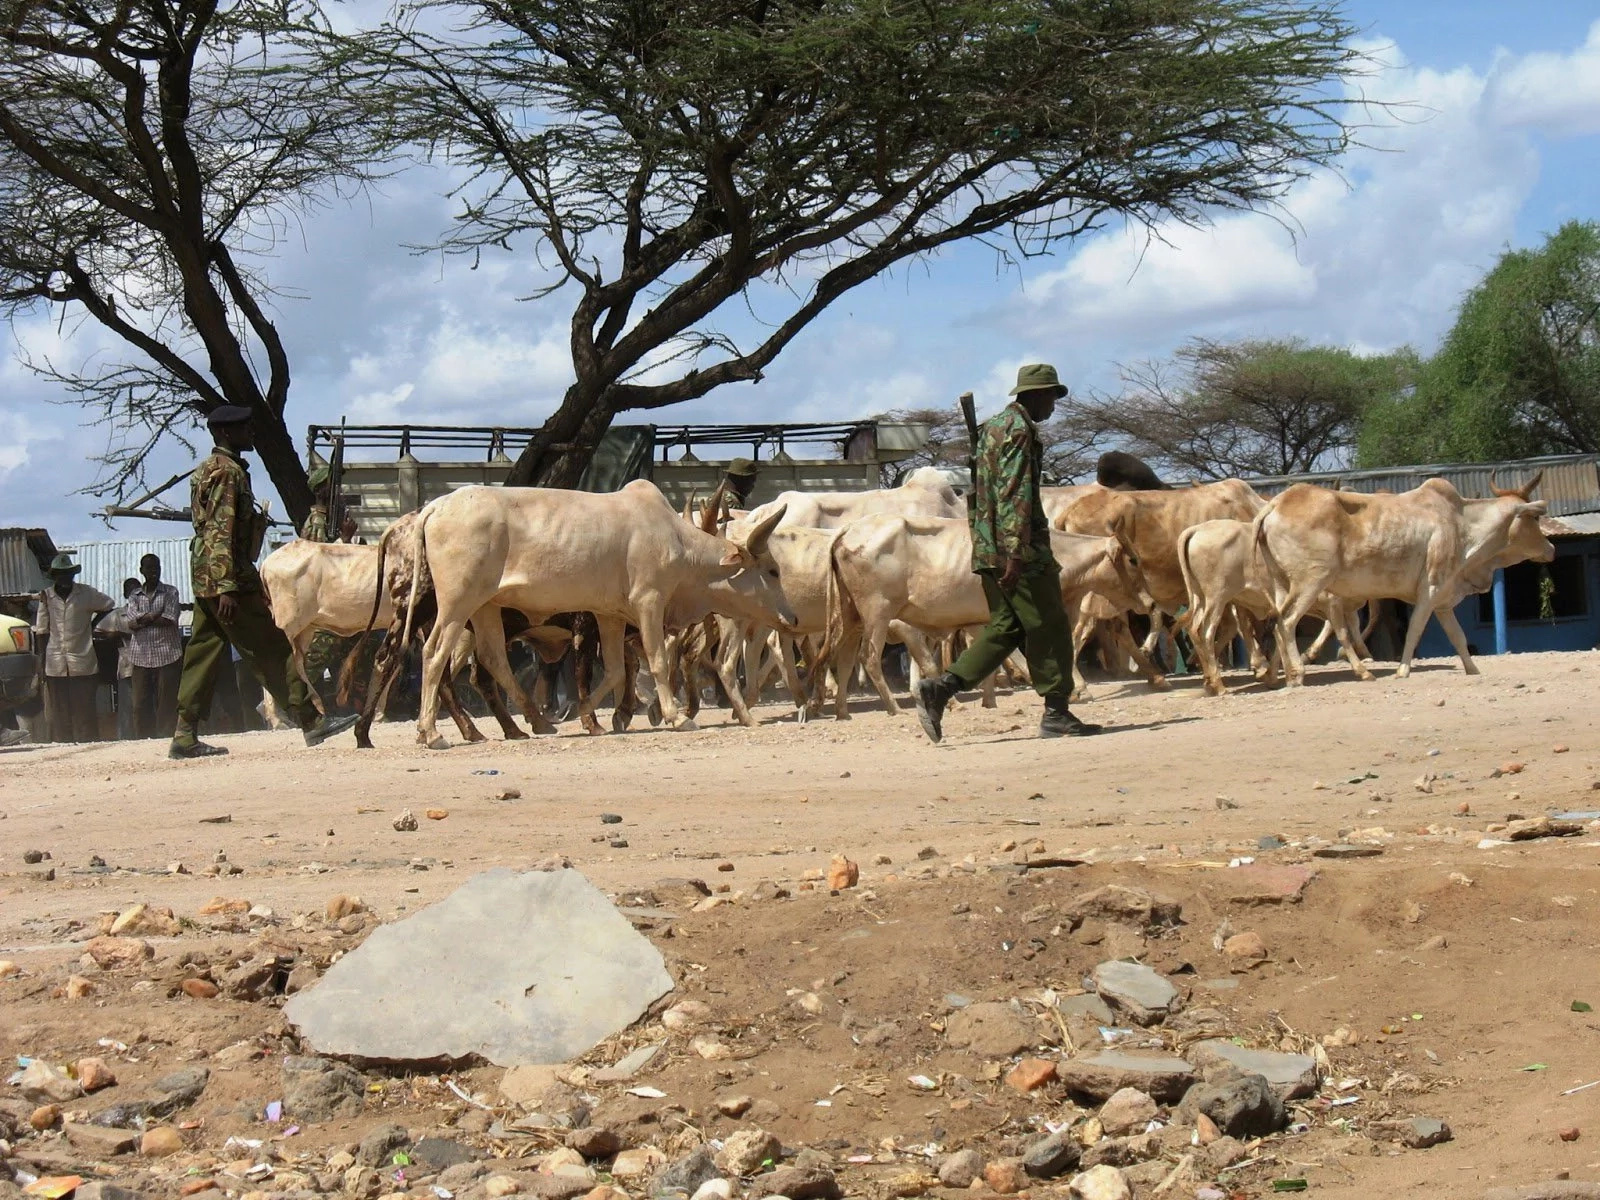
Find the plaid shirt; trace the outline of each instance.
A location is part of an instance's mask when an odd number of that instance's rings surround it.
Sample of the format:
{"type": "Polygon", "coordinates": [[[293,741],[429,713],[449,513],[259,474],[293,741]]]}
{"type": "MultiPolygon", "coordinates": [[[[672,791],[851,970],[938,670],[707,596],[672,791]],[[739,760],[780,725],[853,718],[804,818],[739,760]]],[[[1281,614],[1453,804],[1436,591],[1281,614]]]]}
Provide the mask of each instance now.
{"type": "Polygon", "coordinates": [[[161,623],[139,628],[131,628],[127,649],[131,665],[142,668],[156,668],[166,666],[181,658],[183,650],[179,626],[179,597],[175,586],[159,582],[153,595],[147,594],[142,586],[132,592],[126,602],[127,617],[130,624],[149,614],[158,614],[172,623],[161,623]]]}

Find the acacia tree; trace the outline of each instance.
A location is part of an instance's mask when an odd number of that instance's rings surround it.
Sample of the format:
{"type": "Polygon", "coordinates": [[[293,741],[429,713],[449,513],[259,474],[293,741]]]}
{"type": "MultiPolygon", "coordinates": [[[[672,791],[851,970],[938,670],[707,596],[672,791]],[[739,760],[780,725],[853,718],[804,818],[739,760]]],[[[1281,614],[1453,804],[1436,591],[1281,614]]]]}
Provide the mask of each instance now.
{"type": "Polygon", "coordinates": [[[758,381],[780,351],[833,302],[860,283],[959,240],[981,238],[1009,257],[1044,254],[1108,219],[1201,221],[1214,209],[1260,207],[1346,146],[1339,86],[1359,65],[1350,27],[1331,0],[887,0],[867,6],[840,0],[433,0],[407,8],[382,30],[340,44],[327,63],[383,120],[384,131],[470,172],[458,221],[439,241],[443,250],[478,255],[488,247],[530,249],[555,278],[538,294],[570,296],[573,382],[510,473],[511,484],[574,485],[600,436],[618,413],[676,405],[729,383],[758,381]]]}
{"type": "Polygon", "coordinates": [[[1416,390],[1374,410],[1363,425],[1360,459],[1369,466],[1450,461],[1485,461],[1545,454],[1600,452],[1600,222],[1573,222],[1564,225],[1539,248],[1506,252],[1480,284],[1465,296],[1455,324],[1420,378],[1416,390]]]}
{"type": "Polygon", "coordinates": [[[262,459],[293,520],[303,520],[313,498],[283,414],[290,383],[289,354],[270,315],[271,290],[258,269],[294,211],[362,173],[352,156],[359,112],[322,87],[295,54],[288,30],[315,30],[322,17],[306,0],[0,0],[0,314],[14,318],[50,306],[97,324],[120,340],[129,355],[71,363],[35,358],[26,361],[94,410],[111,435],[97,494],[121,494],[139,479],[150,451],[168,433],[183,438],[197,417],[224,403],[253,409],[262,459]]]}
{"type": "Polygon", "coordinates": [[[1118,394],[1069,400],[1062,420],[1081,433],[1114,440],[1176,475],[1213,479],[1235,476],[1271,476],[1331,469],[1346,463],[1352,455],[1364,414],[1377,403],[1401,394],[1413,383],[1418,365],[1409,349],[1381,356],[1360,356],[1340,347],[1310,346],[1299,340],[1248,340],[1231,343],[1195,339],[1179,350],[1171,362],[1146,362],[1122,367],[1123,388],[1118,394]]]}

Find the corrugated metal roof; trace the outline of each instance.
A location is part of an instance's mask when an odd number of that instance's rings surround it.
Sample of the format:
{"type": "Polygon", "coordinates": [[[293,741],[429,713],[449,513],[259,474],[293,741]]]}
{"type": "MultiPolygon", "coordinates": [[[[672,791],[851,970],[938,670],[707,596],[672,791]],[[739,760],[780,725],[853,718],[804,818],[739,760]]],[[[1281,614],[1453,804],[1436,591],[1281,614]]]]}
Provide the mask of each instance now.
{"type": "Polygon", "coordinates": [[[1541,522],[1541,528],[1548,538],[1600,536],[1600,512],[1571,514],[1563,517],[1546,517],[1541,522]]]}
{"type": "Polygon", "coordinates": [[[1551,515],[1561,517],[1583,513],[1600,512],[1600,455],[1567,455],[1480,464],[1436,464],[1364,470],[1336,471],[1248,480],[1252,487],[1264,495],[1273,495],[1299,482],[1368,493],[1383,490],[1398,492],[1411,490],[1430,478],[1442,478],[1450,482],[1466,498],[1490,497],[1492,476],[1502,488],[1519,486],[1537,471],[1544,471],[1535,498],[1548,501],[1551,515]]]}
{"type": "Polygon", "coordinates": [[[57,551],[45,529],[0,528],[0,595],[18,596],[38,592],[50,584],[42,568],[57,551]]]}
{"type": "Polygon", "coordinates": [[[191,604],[194,600],[190,575],[189,537],[176,537],[83,543],[62,547],[73,553],[82,570],[78,580],[120,601],[124,579],[139,577],[139,562],[146,553],[154,553],[162,562],[162,580],[177,587],[182,604],[191,604]]]}

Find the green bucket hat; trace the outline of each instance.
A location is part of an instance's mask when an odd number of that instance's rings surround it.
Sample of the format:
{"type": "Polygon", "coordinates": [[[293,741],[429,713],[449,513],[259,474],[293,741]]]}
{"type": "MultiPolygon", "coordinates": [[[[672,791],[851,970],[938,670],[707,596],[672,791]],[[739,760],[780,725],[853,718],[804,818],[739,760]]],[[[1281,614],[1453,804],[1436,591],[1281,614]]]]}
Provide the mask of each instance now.
{"type": "Polygon", "coordinates": [[[1016,385],[1008,394],[1015,396],[1027,391],[1045,390],[1052,391],[1058,399],[1068,394],[1068,389],[1061,384],[1056,369],[1050,364],[1028,364],[1019,368],[1016,385]]]}
{"type": "Polygon", "coordinates": [[[62,552],[55,555],[49,566],[49,573],[54,574],[58,572],[67,572],[75,574],[81,570],[81,566],[73,561],[69,553],[62,552]]]}
{"type": "Polygon", "coordinates": [[[312,491],[316,491],[328,483],[331,475],[329,467],[323,463],[312,469],[308,476],[308,484],[312,491]]]}
{"type": "Polygon", "coordinates": [[[738,457],[731,460],[725,469],[725,473],[732,476],[754,478],[758,473],[758,465],[751,460],[743,457],[738,457]]]}

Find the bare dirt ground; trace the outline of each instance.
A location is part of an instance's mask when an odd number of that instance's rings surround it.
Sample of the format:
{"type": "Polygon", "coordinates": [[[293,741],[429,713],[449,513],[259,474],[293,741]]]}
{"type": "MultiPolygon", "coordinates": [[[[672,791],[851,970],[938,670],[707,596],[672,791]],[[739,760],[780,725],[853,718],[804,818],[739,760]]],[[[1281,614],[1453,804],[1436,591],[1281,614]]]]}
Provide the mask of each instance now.
{"type": "MultiPolygon", "coordinates": [[[[670,908],[680,915],[643,922],[680,986],[664,1003],[701,999],[729,1057],[704,1059],[654,1014],[564,1071],[604,1122],[673,1156],[757,1122],[791,1149],[826,1155],[847,1195],[909,1194],[930,1184],[903,1178],[936,1148],[1013,1156],[1048,1122],[1088,1119],[1058,1081],[1026,1094],[1003,1082],[1011,1063],[953,1047],[944,1035],[954,1003],[1069,996],[1100,961],[1136,956],[1177,983],[1192,1019],[1149,1031],[1150,1040],[1180,1050],[1209,1021],[1248,1045],[1326,1054],[1319,1096],[1294,1102],[1292,1131],[1249,1144],[1245,1166],[1227,1171],[1176,1122],[1161,1136],[1160,1166],[1130,1170],[1137,1196],[1264,1195],[1288,1177],[1325,1196],[1479,1196],[1495,1185],[1600,1177],[1600,1088],[1561,1094],[1600,1078],[1600,1013],[1574,1011],[1574,1001],[1600,1006],[1600,823],[1569,837],[1506,842],[1506,819],[1600,808],[1600,653],[1483,658],[1480,679],[1444,662],[1422,663],[1412,679],[1356,684],[1342,667],[1316,670],[1305,690],[1205,697],[1192,680],[1155,695],[1139,684],[1096,684],[1083,714],[1114,729],[1093,741],[1036,741],[1037,699],[1019,694],[951,711],[944,746],[927,745],[909,712],[894,721],[862,701],[852,722],[797,725],[775,706],[752,731],[702,712],[702,728],[421,750],[404,724],[379,728],[370,753],[340,743],[306,751],[292,733],[229,736],[227,759],[170,764],[157,743],[40,748],[0,754],[0,956],[20,969],[0,982],[0,1053],[64,1063],[99,1054],[120,1082],[62,1107],[82,1118],[136,1095],[184,1063],[211,1067],[205,1094],[176,1116],[187,1148],[174,1158],[98,1158],[53,1129],[35,1134],[16,1087],[0,1089],[0,1137],[12,1122],[11,1165],[32,1174],[68,1171],[168,1196],[212,1178],[226,1193],[342,1191],[327,1159],[387,1122],[449,1137],[493,1157],[536,1155],[555,1142],[504,1130],[522,1111],[499,1094],[500,1069],[369,1071],[364,1111],[283,1134],[261,1111],[283,1094],[282,1055],[300,1051],[274,997],[194,999],[175,988],[271,948],[312,975],[370,931],[446,896],[474,872],[565,857],[622,903],[670,908]],[[139,903],[173,910],[179,935],[150,937],[151,961],[102,971],[83,954],[104,918],[139,903]],[[1111,882],[1179,900],[1183,924],[1166,930],[1066,917],[1075,898],[1111,882]],[[669,1047],[637,1080],[667,1094],[647,1101],[586,1077],[630,1048],[666,1037],[669,1047]],[[1387,1117],[1443,1118],[1454,1140],[1409,1150],[1374,1136],[1387,1117]],[[1314,868],[1297,902],[1249,903],[1266,865],[1314,868]],[[1270,958],[1250,970],[1213,948],[1221,925],[1262,936],[1270,958]],[[860,863],[860,886],[833,895],[813,880],[837,852],[860,863]],[[358,896],[368,912],[341,925],[324,914],[333,896],[358,896]],[[212,899],[246,900],[273,915],[200,914],[212,899]],[[692,912],[687,877],[717,888],[726,903],[692,912]],[[756,1101],[742,1120],[719,1114],[713,1101],[735,1091],[756,1101]],[[1335,841],[1381,849],[1359,859],[1313,857],[1335,841]],[[1080,858],[1088,865],[1019,870],[1018,856],[1080,858]],[[75,973],[94,989],[78,1000],[56,996],[75,973]],[[496,1110],[492,1115],[449,1092],[446,1076],[496,1110]],[[408,807],[421,827],[400,833],[391,822],[408,807]]],[[[1040,1024],[1065,1058],[1099,1031],[1057,1021],[1040,1024]]],[[[435,1198],[431,1173],[356,1185],[435,1198]]],[[[1032,1194],[1066,1196],[1066,1176],[1029,1183],[1032,1194]]]]}

